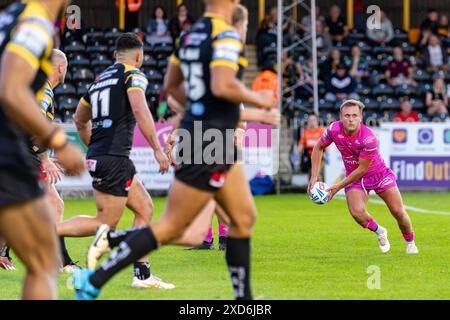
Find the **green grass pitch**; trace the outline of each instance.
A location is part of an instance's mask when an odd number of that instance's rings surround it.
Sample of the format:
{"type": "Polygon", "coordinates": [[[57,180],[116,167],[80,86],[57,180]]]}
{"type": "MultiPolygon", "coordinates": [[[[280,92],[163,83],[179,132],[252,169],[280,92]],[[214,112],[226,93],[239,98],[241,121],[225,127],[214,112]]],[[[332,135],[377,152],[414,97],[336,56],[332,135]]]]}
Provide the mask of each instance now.
{"type": "MultiPolygon", "coordinates": [[[[253,292],[257,299],[450,299],[450,215],[442,215],[409,211],[415,228],[416,240],[420,253],[414,257],[406,255],[404,241],[394,219],[390,215],[386,206],[370,203],[369,210],[378,223],[388,228],[392,251],[384,255],[379,250],[374,234],[358,226],[348,214],[345,201],[336,199],[324,206],[315,205],[304,195],[283,195],[256,198],[258,213],[252,244],[252,270],[253,292]],[[367,283],[374,283],[372,269],[379,270],[379,288],[369,289],[367,283]]],[[[131,289],[132,268],[128,268],[115,277],[102,291],[99,299],[232,299],[232,291],[223,255],[219,250],[198,252],[186,251],[179,247],[165,247],[150,256],[154,274],[177,285],[175,290],[147,289],[131,289]]],[[[448,193],[404,193],[405,204],[411,206],[429,210],[450,212],[450,198],[448,193]]],[[[15,259],[19,271],[13,272],[0,271],[0,299],[18,299],[20,295],[24,267],[15,259]]],[[[95,214],[95,203],[91,200],[67,200],[65,218],[78,214],[95,214]]],[[[68,247],[73,258],[84,264],[86,250],[92,238],[67,239],[68,247]]],[[[61,274],[58,285],[60,299],[73,299],[73,291],[69,289],[70,275],[61,274]]],[[[165,202],[164,198],[154,198],[156,217],[162,212],[165,202]]],[[[126,228],[131,225],[132,214],[127,210],[119,227],[126,228]]],[[[215,224],[214,233],[217,241],[217,228],[215,224]]]]}

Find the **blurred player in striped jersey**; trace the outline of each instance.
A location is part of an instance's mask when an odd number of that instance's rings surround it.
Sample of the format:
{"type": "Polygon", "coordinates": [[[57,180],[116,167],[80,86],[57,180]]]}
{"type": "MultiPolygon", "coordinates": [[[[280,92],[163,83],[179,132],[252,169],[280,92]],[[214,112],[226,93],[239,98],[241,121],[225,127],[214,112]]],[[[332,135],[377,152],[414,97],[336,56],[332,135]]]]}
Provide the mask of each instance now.
{"type": "MultiPolygon", "coordinates": [[[[55,163],[55,159],[49,158],[49,150],[41,145],[35,138],[30,138],[30,149],[36,164],[39,168],[40,172],[39,179],[44,185],[53,210],[55,222],[59,222],[63,221],[64,204],[55,187],[55,183],[61,180],[62,169],[55,163]]],[[[49,120],[53,121],[55,117],[55,103],[53,89],[64,82],[67,70],[68,63],[65,54],[58,49],[53,49],[51,57],[53,69],[45,85],[44,90],[43,97],[40,104],[41,111],[49,120]]],[[[72,273],[74,269],[79,267],[72,261],[69,255],[63,237],[60,237],[61,255],[62,259],[61,264],[61,272],[72,273]]],[[[8,259],[11,265],[5,265],[9,268],[4,269],[14,270],[9,253],[9,249],[6,245],[3,249],[4,257],[8,259]]],[[[2,251],[0,251],[0,256],[3,256],[2,251]]]]}

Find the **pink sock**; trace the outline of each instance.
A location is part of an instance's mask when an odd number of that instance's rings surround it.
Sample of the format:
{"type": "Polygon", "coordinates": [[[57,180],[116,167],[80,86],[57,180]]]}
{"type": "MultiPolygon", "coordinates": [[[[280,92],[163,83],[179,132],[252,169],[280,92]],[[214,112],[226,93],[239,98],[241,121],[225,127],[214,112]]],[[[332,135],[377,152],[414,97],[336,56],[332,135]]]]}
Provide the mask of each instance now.
{"type": "Polygon", "coordinates": [[[414,241],[414,232],[412,232],[408,234],[404,233],[402,233],[403,236],[406,242],[410,242],[414,241]]]}
{"type": "Polygon", "coordinates": [[[378,229],[378,225],[373,218],[371,218],[365,227],[374,232],[378,229]]]}
{"type": "Polygon", "coordinates": [[[213,240],[213,232],[211,227],[210,229],[209,227],[208,232],[204,240],[206,242],[211,243],[213,240]]]}
{"type": "Polygon", "coordinates": [[[227,225],[219,224],[219,236],[222,237],[227,237],[228,235],[228,229],[227,225]]]}

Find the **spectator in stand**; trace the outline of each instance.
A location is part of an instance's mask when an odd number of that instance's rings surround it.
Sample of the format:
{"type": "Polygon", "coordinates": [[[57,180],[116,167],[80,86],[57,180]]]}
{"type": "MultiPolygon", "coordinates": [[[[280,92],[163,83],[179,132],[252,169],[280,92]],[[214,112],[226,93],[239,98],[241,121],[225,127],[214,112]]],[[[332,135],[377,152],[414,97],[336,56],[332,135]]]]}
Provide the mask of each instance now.
{"type": "Polygon", "coordinates": [[[336,48],[333,48],[329,57],[325,60],[320,69],[320,73],[323,80],[324,80],[330,76],[336,69],[337,65],[338,65],[343,62],[342,59],[342,55],[340,50],[336,48]]]}
{"type": "Polygon", "coordinates": [[[351,49],[351,56],[344,56],[344,64],[349,71],[349,75],[355,79],[359,83],[369,76],[369,68],[368,64],[367,57],[362,55],[361,49],[358,45],[354,45],[351,49]]]}
{"type": "MultiPolygon", "coordinates": [[[[273,47],[276,51],[277,35],[276,30],[273,25],[270,21],[268,17],[265,17],[262,21],[256,37],[257,55],[257,63],[259,68],[262,68],[264,63],[268,57],[264,53],[264,49],[267,47],[273,47]]],[[[276,55],[275,58],[276,60],[276,55]]]]}
{"type": "Polygon", "coordinates": [[[336,5],[334,5],[330,8],[329,15],[325,20],[325,22],[327,27],[326,31],[330,34],[334,44],[343,43],[347,37],[349,32],[345,19],[341,16],[341,9],[336,5]]]}
{"type": "Polygon", "coordinates": [[[441,45],[439,37],[435,35],[431,35],[429,39],[429,43],[424,49],[424,53],[425,61],[427,68],[430,72],[441,70],[447,70],[448,68],[447,61],[448,63],[448,56],[447,52],[443,46],[441,45]]]}
{"type": "Polygon", "coordinates": [[[169,25],[169,31],[171,36],[175,43],[179,36],[180,38],[181,33],[184,29],[186,26],[190,26],[194,23],[194,19],[189,15],[188,10],[185,4],[183,3],[177,6],[177,12],[175,16],[170,20],[169,25]]]}
{"type": "Polygon", "coordinates": [[[300,140],[299,141],[298,146],[297,153],[300,159],[300,167],[302,172],[310,174],[311,168],[311,157],[313,149],[316,144],[320,139],[324,133],[324,128],[320,127],[319,124],[317,115],[313,114],[309,114],[307,121],[307,125],[300,140]]]}
{"type": "Polygon", "coordinates": [[[417,86],[417,83],[413,79],[413,68],[411,62],[406,58],[403,55],[402,49],[399,47],[395,47],[393,50],[393,59],[387,65],[385,73],[385,77],[389,85],[396,86],[405,84],[413,86],[417,86]]]}
{"type": "Polygon", "coordinates": [[[356,82],[348,73],[344,65],[343,64],[339,64],[336,69],[336,72],[331,75],[325,83],[327,91],[325,98],[327,101],[334,102],[349,99],[353,99],[358,100],[359,96],[354,92],[356,87],[356,82]]]}
{"type": "MultiPolygon", "coordinates": [[[[318,57],[320,58],[329,56],[332,50],[332,42],[331,37],[328,32],[325,31],[324,25],[322,21],[317,19],[316,24],[316,44],[318,57]]],[[[311,48],[312,45],[312,39],[308,40],[308,44],[311,48]]]]}
{"type": "Polygon", "coordinates": [[[449,99],[446,93],[446,87],[443,78],[438,78],[434,81],[432,90],[426,93],[426,101],[427,111],[428,115],[437,115],[448,114],[449,99]]]}
{"type": "Polygon", "coordinates": [[[168,21],[166,18],[166,14],[164,8],[161,6],[156,6],[151,17],[148,22],[147,31],[148,34],[146,39],[148,43],[152,46],[159,44],[165,44],[172,43],[172,38],[170,35],[168,27],[168,21]]]}
{"type": "Polygon", "coordinates": [[[412,110],[412,106],[411,103],[408,98],[403,98],[401,104],[401,111],[397,112],[393,117],[393,121],[398,122],[417,122],[419,121],[419,117],[418,113],[412,110]]]}
{"type": "Polygon", "coordinates": [[[439,20],[438,22],[439,16],[437,10],[433,9],[429,9],[427,13],[427,17],[422,23],[420,29],[423,33],[424,30],[430,30],[432,34],[437,35],[439,34],[439,20]]]}
{"type": "Polygon", "coordinates": [[[354,17],[355,27],[358,31],[363,32],[366,30],[366,21],[365,16],[366,14],[364,9],[363,0],[354,0],[354,10],[353,8],[354,13],[354,17]]]}
{"type": "Polygon", "coordinates": [[[380,11],[380,28],[374,29],[376,28],[368,28],[366,32],[370,43],[375,46],[380,45],[390,45],[394,37],[394,30],[392,22],[387,18],[384,11],[380,11]]]}
{"type": "MultiPolygon", "coordinates": [[[[304,16],[301,21],[301,29],[304,33],[304,37],[305,36],[310,33],[311,25],[311,14],[304,16]]],[[[320,15],[320,7],[318,6],[316,6],[316,19],[314,20],[322,22],[322,24],[325,23],[325,19],[324,17],[320,15]]]]}
{"type": "Polygon", "coordinates": [[[449,25],[448,16],[444,15],[441,15],[439,19],[439,35],[442,37],[446,37],[450,36],[449,31],[449,25]]]}

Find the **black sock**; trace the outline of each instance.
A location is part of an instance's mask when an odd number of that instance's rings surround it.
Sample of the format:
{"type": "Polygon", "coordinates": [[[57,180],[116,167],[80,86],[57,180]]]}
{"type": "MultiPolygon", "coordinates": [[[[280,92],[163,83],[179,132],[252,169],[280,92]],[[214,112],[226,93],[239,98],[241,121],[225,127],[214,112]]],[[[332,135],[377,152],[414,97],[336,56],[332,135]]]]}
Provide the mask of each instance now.
{"type": "Polygon", "coordinates": [[[235,299],[240,300],[251,300],[252,298],[250,284],[250,239],[240,239],[228,237],[227,241],[226,258],[233,286],[235,299]]]}
{"type": "Polygon", "coordinates": [[[8,258],[10,261],[11,259],[11,258],[9,254],[10,250],[10,248],[9,247],[5,245],[4,247],[0,247],[1,250],[0,255],[1,256],[8,258]]]}
{"type": "Polygon", "coordinates": [[[135,262],[134,265],[134,276],[140,280],[144,280],[149,278],[151,274],[150,265],[150,263],[148,262],[135,262]]]}
{"type": "Polygon", "coordinates": [[[64,238],[65,237],[59,237],[61,252],[63,266],[70,265],[68,264],[72,263],[72,259],[71,259],[67,250],[64,238]]]}
{"type": "Polygon", "coordinates": [[[132,228],[124,230],[110,230],[107,234],[107,236],[110,248],[114,248],[116,247],[123,241],[133,232],[139,229],[141,229],[144,227],[140,227],[136,228],[132,228]]]}
{"type": "Polygon", "coordinates": [[[126,239],[119,244],[119,248],[111,254],[111,256],[105,261],[102,264],[90,278],[91,284],[98,288],[100,288],[117,273],[129,265],[158,247],[157,241],[150,227],[145,227],[133,230],[126,239]]]}

